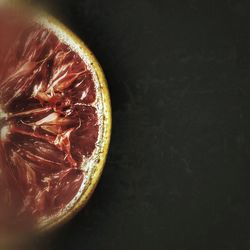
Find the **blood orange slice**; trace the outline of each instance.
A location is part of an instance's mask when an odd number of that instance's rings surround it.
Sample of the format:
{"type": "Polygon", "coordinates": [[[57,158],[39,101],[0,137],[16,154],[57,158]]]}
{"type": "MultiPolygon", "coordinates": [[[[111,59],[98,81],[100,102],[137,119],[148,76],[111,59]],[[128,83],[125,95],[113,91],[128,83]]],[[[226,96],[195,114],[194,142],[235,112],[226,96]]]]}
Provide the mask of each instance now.
{"type": "MultiPolygon", "coordinates": [[[[17,221],[21,218],[27,218],[40,227],[46,228],[55,226],[63,222],[85,204],[95,187],[102,171],[106,156],[110,139],[111,120],[110,101],[106,81],[103,73],[95,58],[83,42],[59,22],[46,15],[33,16],[28,18],[14,10],[5,8],[0,10],[0,131],[1,135],[0,146],[0,198],[2,210],[7,210],[9,216],[17,221]]],[[[1,214],[6,218],[6,211],[1,214]]],[[[5,219],[0,217],[0,222],[5,219]]]]}

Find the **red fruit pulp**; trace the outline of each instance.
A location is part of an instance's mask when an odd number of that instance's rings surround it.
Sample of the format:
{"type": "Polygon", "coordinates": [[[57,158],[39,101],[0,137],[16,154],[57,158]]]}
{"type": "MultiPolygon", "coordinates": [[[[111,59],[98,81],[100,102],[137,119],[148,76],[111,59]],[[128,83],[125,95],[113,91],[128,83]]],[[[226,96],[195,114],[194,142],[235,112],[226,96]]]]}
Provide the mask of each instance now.
{"type": "Polygon", "coordinates": [[[64,209],[77,194],[82,184],[84,176],[81,166],[92,154],[96,146],[99,128],[96,107],[96,90],[92,72],[82,58],[67,45],[60,41],[56,34],[39,24],[22,19],[17,15],[12,18],[0,13],[0,129],[1,133],[0,146],[0,203],[5,205],[5,210],[14,211],[15,216],[31,216],[36,220],[40,218],[53,215],[64,209]]]}

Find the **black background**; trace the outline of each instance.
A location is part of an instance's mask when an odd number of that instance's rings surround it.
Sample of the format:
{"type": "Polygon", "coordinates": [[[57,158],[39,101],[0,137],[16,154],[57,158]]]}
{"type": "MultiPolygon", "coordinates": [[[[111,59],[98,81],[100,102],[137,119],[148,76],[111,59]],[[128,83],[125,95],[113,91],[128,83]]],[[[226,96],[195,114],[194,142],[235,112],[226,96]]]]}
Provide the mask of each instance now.
{"type": "Polygon", "coordinates": [[[250,249],[250,97],[250,2],[242,0],[210,1],[191,0],[187,1],[153,0],[72,0],[68,1],[54,1],[51,10],[56,15],[87,43],[100,62],[105,72],[111,92],[113,111],[113,131],[110,151],[103,177],[89,204],[74,219],[55,234],[51,239],[50,248],[56,250],[131,250],[163,249],[176,250],[221,250],[250,249]]]}

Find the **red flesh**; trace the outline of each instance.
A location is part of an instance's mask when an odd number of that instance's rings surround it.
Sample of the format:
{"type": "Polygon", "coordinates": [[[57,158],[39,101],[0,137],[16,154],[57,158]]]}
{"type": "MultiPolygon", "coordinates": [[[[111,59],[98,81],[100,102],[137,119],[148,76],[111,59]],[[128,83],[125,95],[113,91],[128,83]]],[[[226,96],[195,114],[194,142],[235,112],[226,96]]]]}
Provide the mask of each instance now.
{"type": "Polygon", "coordinates": [[[37,24],[23,23],[19,21],[13,24],[7,23],[5,15],[0,15],[0,104],[2,111],[0,123],[1,136],[0,147],[0,176],[2,185],[0,197],[5,203],[8,208],[13,208],[17,215],[31,215],[35,219],[55,214],[65,207],[76,195],[83,181],[83,172],[80,167],[84,160],[91,156],[95,148],[98,135],[98,120],[96,109],[93,104],[96,99],[96,92],[92,74],[80,56],[57,38],[55,34],[37,24]]]}

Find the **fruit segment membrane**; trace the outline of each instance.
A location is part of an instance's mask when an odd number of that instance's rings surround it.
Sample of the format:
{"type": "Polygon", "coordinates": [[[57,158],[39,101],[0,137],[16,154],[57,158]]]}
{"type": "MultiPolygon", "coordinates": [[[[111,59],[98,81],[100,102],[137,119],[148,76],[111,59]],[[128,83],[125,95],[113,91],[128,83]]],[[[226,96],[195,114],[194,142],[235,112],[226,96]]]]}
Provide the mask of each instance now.
{"type": "Polygon", "coordinates": [[[82,166],[91,156],[96,146],[99,131],[98,118],[96,107],[97,98],[95,85],[92,72],[82,58],[68,45],[61,41],[55,33],[37,22],[29,21],[19,15],[0,11],[0,205],[0,222],[6,218],[6,214],[12,218],[27,217],[37,220],[43,217],[52,216],[66,207],[75,197],[83,183],[84,173],[82,166]]]}

